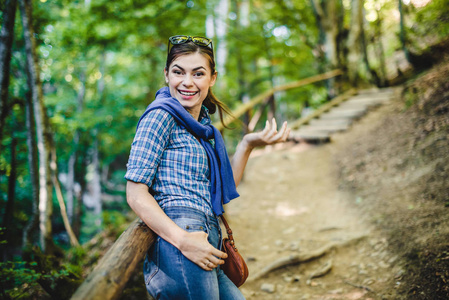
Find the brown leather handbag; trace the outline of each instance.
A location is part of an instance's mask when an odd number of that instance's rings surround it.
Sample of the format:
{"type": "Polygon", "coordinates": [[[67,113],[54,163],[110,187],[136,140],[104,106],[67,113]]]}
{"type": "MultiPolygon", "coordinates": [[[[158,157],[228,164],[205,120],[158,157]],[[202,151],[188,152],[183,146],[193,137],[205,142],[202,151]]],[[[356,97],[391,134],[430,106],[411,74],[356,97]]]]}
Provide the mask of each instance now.
{"type": "Polygon", "coordinates": [[[227,253],[228,257],[225,259],[225,263],[221,267],[224,272],[233,283],[239,288],[246,280],[249,274],[247,266],[243,258],[238,250],[235,245],[232,231],[229,226],[223,214],[219,217],[221,217],[223,224],[225,225],[228,237],[223,239],[223,251],[227,253]]]}

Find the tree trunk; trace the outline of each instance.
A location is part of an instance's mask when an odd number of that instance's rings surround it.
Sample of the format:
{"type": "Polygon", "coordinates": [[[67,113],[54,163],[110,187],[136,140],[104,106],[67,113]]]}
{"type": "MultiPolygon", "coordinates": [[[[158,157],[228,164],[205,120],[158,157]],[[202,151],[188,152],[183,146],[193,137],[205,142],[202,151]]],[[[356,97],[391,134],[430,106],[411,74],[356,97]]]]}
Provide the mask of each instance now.
{"type": "Polygon", "coordinates": [[[65,185],[66,191],[67,214],[68,215],[69,223],[72,224],[74,211],[74,199],[75,177],[75,172],[76,156],[78,140],[78,136],[79,136],[78,132],[75,132],[74,137],[72,143],[73,149],[68,161],[68,165],[67,180],[65,185]]]}
{"type": "Polygon", "coordinates": [[[373,82],[379,86],[380,82],[377,74],[370,66],[368,58],[364,27],[364,11],[363,0],[352,0],[351,23],[348,39],[348,76],[351,84],[354,86],[360,85],[361,81],[373,82]]]}
{"type": "Polygon", "coordinates": [[[84,206],[92,210],[95,217],[95,226],[101,226],[102,222],[102,210],[101,187],[101,183],[100,164],[98,144],[98,130],[94,129],[92,134],[92,138],[93,142],[92,147],[89,151],[89,161],[87,167],[87,172],[86,176],[88,179],[86,183],[86,192],[83,193],[83,201],[84,206]]]}
{"type": "Polygon", "coordinates": [[[70,240],[71,246],[79,246],[78,241],[73,231],[68,218],[66,208],[62,194],[62,192],[58,177],[59,173],[57,165],[57,158],[56,149],[54,143],[52,143],[51,152],[52,156],[51,164],[53,184],[54,184],[56,192],[58,202],[60,206],[60,210],[64,225],[70,240]]]}
{"type": "Polygon", "coordinates": [[[93,200],[94,200],[94,213],[97,217],[96,222],[95,222],[97,226],[101,226],[102,222],[102,210],[101,187],[101,182],[100,167],[98,137],[95,131],[94,146],[92,156],[92,167],[93,175],[91,183],[93,200]]]}
{"type": "Polygon", "coordinates": [[[377,56],[379,60],[379,74],[380,86],[384,88],[387,84],[387,77],[385,61],[385,54],[382,42],[382,21],[380,11],[380,6],[376,11],[377,15],[377,19],[375,23],[375,36],[374,43],[376,51],[377,56]]]}
{"type": "MultiPolygon", "coordinates": [[[[244,62],[244,58],[241,51],[242,47],[238,46],[234,50],[235,52],[235,56],[237,60],[238,76],[237,80],[239,85],[238,99],[244,103],[249,100],[248,89],[248,84],[246,80],[244,62]]],[[[238,32],[242,30],[242,28],[247,28],[249,24],[249,1],[245,0],[239,3],[235,0],[232,1],[233,9],[238,12],[237,22],[234,22],[235,26],[235,31],[238,32]]],[[[248,127],[250,120],[250,111],[246,111],[243,117],[243,121],[245,125],[242,132],[244,134],[248,133],[248,127]]]]}
{"type": "Polygon", "coordinates": [[[229,9],[229,0],[219,0],[217,5],[215,8],[215,30],[217,37],[217,41],[218,41],[216,49],[216,58],[217,70],[221,77],[225,74],[225,67],[227,58],[228,50],[227,42],[226,38],[227,32],[227,24],[229,9]]]}
{"type": "Polygon", "coordinates": [[[363,53],[361,41],[362,37],[363,15],[363,0],[351,0],[351,22],[348,39],[348,77],[350,82],[353,86],[357,86],[360,79],[360,66],[362,62],[363,58],[363,53]]]}
{"type": "Polygon", "coordinates": [[[400,18],[400,41],[406,58],[409,63],[412,63],[412,61],[410,57],[410,54],[407,47],[406,40],[406,34],[404,24],[404,14],[402,6],[402,0],[398,0],[398,7],[400,18]]]}
{"type": "Polygon", "coordinates": [[[17,176],[17,163],[16,158],[17,140],[14,135],[14,131],[11,129],[11,162],[10,160],[11,169],[8,180],[8,196],[4,214],[2,227],[4,228],[4,239],[8,243],[1,245],[2,251],[2,260],[5,261],[9,260],[10,258],[12,248],[11,233],[11,226],[13,223],[14,202],[15,198],[15,191],[17,176]]]}
{"type": "MultiPolygon", "coordinates": [[[[75,188],[74,199],[74,216],[72,222],[72,227],[74,232],[77,237],[79,237],[81,233],[82,220],[82,215],[83,209],[82,211],[83,203],[83,196],[86,190],[86,182],[83,178],[79,178],[80,187],[78,191],[75,188]]],[[[85,165],[83,161],[83,166],[85,165]]]]}
{"type": "MultiPolygon", "coordinates": [[[[341,35],[339,30],[342,28],[337,25],[344,21],[339,9],[338,9],[342,2],[335,0],[324,1],[316,0],[311,0],[311,4],[315,15],[317,24],[320,32],[319,35],[319,41],[317,47],[324,57],[324,64],[321,71],[328,71],[340,66],[339,56],[338,37],[341,35]]],[[[337,93],[335,85],[335,79],[333,78],[326,81],[326,85],[329,99],[334,98],[337,93]]]]}
{"type": "Polygon", "coordinates": [[[368,56],[367,45],[364,27],[365,19],[365,11],[363,5],[363,0],[360,5],[362,6],[362,10],[361,23],[362,21],[361,30],[361,45],[365,69],[366,79],[370,82],[374,83],[377,86],[381,86],[380,78],[378,77],[377,72],[373,69],[372,69],[370,65],[368,56]]]}
{"type": "Polygon", "coordinates": [[[42,88],[39,77],[38,58],[36,52],[36,48],[32,23],[32,7],[31,0],[19,0],[23,28],[26,51],[27,73],[28,85],[30,90],[35,116],[38,149],[39,155],[39,188],[40,240],[41,246],[44,253],[51,253],[54,249],[53,245],[51,218],[53,209],[52,204],[52,182],[50,168],[50,140],[51,136],[48,119],[43,101],[43,97],[42,88]]]}
{"type": "Polygon", "coordinates": [[[33,105],[30,92],[26,93],[26,102],[25,106],[26,112],[27,141],[28,151],[28,160],[30,177],[32,196],[32,215],[23,232],[23,247],[33,243],[34,239],[34,234],[39,230],[39,212],[38,208],[39,202],[39,185],[38,162],[38,153],[36,141],[36,133],[34,115],[33,105]]]}
{"type": "MultiPolygon", "coordinates": [[[[74,203],[75,181],[75,166],[77,158],[77,151],[80,135],[78,128],[74,134],[72,145],[73,149],[68,162],[68,170],[66,188],[67,212],[70,224],[73,224],[74,212],[74,203]]],[[[78,103],[77,108],[77,113],[81,114],[83,109],[85,92],[85,72],[83,69],[80,74],[80,78],[81,86],[77,96],[78,103]]]]}
{"type": "Polygon", "coordinates": [[[3,135],[3,129],[8,112],[8,94],[10,71],[10,66],[12,46],[14,35],[14,27],[17,4],[17,0],[7,0],[5,4],[5,9],[2,14],[3,20],[0,35],[0,151],[1,149],[1,143],[3,135]]]}
{"type": "MultiPolygon", "coordinates": [[[[269,70],[269,77],[272,89],[275,85],[274,72],[274,67],[272,63],[273,60],[271,52],[271,47],[268,38],[264,37],[264,39],[266,50],[267,58],[270,63],[269,70]]],[[[276,105],[275,96],[273,93],[270,98],[268,102],[268,106],[267,119],[271,121],[272,119],[276,117],[276,105]]]]}

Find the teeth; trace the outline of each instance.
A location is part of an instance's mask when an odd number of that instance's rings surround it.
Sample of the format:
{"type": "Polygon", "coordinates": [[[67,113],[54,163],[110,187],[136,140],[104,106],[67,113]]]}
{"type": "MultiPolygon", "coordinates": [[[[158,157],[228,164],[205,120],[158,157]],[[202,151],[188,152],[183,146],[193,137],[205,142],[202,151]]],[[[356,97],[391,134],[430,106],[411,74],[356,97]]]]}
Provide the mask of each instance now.
{"type": "Polygon", "coordinates": [[[197,92],[185,92],[179,91],[182,95],[191,96],[195,95],[197,92]]]}

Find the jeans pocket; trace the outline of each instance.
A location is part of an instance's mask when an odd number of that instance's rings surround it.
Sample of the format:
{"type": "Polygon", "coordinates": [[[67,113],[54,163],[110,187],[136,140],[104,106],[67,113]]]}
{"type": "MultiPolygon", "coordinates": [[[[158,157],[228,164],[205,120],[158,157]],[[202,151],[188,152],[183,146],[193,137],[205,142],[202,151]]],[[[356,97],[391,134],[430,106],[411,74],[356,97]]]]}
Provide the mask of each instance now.
{"type": "Polygon", "coordinates": [[[148,251],[144,263],[143,273],[144,275],[145,284],[148,285],[153,277],[156,275],[159,270],[159,253],[160,237],[157,237],[155,245],[148,251]]]}
{"type": "Polygon", "coordinates": [[[202,231],[208,234],[209,234],[209,230],[205,221],[199,220],[192,218],[179,218],[173,220],[178,226],[188,232],[197,232],[202,231]]]}
{"type": "Polygon", "coordinates": [[[208,230],[206,225],[204,224],[198,224],[192,223],[194,224],[186,224],[183,229],[189,232],[197,232],[202,231],[206,233],[208,233],[208,230]]]}

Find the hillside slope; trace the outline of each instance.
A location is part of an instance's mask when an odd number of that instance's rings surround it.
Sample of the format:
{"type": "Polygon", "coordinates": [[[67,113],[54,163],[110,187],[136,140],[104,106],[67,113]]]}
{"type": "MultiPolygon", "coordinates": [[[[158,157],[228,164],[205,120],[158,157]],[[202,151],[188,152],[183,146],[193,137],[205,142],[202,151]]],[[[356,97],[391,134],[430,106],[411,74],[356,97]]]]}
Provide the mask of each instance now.
{"type": "Polygon", "coordinates": [[[341,147],[336,153],[341,179],[341,188],[357,195],[361,202],[359,206],[364,212],[388,238],[389,246],[403,259],[404,273],[396,279],[400,282],[397,287],[398,299],[449,299],[449,185],[448,181],[449,157],[449,62],[434,68],[412,82],[406,84],[401,98],[384,111],[384,115],[374,124],[369,124],[354,131],[353,134],[344,136],[340,142],[341,147]]]}

